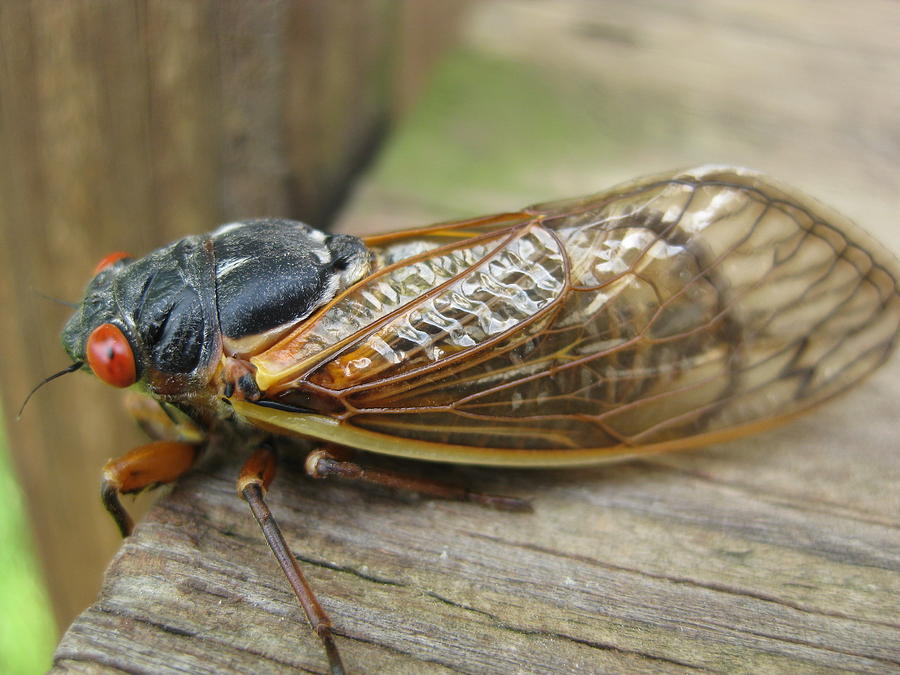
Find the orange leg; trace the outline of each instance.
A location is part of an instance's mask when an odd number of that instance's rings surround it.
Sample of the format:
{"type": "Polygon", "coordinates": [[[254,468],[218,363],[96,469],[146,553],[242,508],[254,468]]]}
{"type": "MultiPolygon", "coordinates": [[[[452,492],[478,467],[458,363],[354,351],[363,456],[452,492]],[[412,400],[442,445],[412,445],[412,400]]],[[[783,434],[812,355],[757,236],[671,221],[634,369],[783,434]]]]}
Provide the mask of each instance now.
{"type": "Polygon", "coordinates": [[[341,675],[345,673],[334,639],[330,620],[316,598],[314,592],[300,569],[295,557],[291,553],[277,523],[263,498],[275,474],[277,459],[274,450],[264,445],[256,451],[242,468],[237,482],[238,492],[247,502],[263,533],[267,543],[275,556],[309,621],[311,626],[322,642],[329,662],[331,675],[341,675]]]}
{"type": "Polygon", "coordinates": [[[324,478],[331,477],[363,481],[393,488],[405,489],[436,498],[475,503],[498,510],[521,512],[532,512],[532,507],[528,501],[519,498],[473,492],[464,487],[383,470],[370,468],[346,460],[340,449],[321,448],[313,451],[307,456],[305,468],[308,475],[314,478],[324,478]]]}
{"type": "Polygon", "coordinates": [[[157,441],[136,448],[118,458],[109,460],[104,467],[101,485],[101,499],[118,526],[123,537],[130,536],[133,526],[132,519],[119,501],[119,494],[134,494],[146,488],[173,482],[193,465],[199,451],[198,446],[186,443],[167,441],[157,441]]]}

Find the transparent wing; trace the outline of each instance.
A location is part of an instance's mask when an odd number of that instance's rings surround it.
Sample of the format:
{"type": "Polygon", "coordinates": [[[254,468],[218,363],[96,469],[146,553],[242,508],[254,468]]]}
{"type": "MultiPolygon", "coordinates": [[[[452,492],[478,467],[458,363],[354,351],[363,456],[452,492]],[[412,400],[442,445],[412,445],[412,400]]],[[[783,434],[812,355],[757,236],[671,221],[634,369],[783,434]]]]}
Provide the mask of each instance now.
{"type": "Polygon", "coordinates": [[[850,222],[801,195],[744,170],[708,168],[635,182],[589,198],[538,206],[516,213],[370,240],[386,267],[325,308],[297,333],[255,358],[269,399],[330,416],[346,428],[421,442],[487,449],[555,452],[596,450],[599,455],[613,450],[695,444],[747,432],[789,417],[853,386],[891,355],[900,327],[897,261],[850,222]]]}

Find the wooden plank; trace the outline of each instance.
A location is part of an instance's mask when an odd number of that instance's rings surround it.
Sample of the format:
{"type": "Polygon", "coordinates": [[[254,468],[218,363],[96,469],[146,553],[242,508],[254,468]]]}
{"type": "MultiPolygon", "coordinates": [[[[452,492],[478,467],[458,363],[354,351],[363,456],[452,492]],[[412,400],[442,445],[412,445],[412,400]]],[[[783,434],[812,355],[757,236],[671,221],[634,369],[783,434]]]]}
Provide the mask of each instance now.
{"type": "MultiPolygon", "coordinates": [[[[37,0],[0,6],[0,149],[7,169],[0,173],[0,295],[10,327],[0,337],[5,363],[2,373],[3,406],[10,420],[33,384],[66,364],[57,336],[69,310],[40,298],[35,291],[75,301],[95,262],[112,250],[146,252],[170,240],[240,217],[275,213],[325,223],[405,101],[420,78],[408,73],[425,70],[449,39],[457,8],[370,0],[364,3],[134,2],[84,0],[62,3],[37,0]],[[406,22],[424,12],[418,5],[430,7],[436,21],[414,25],[406,22]],[[410,30],[434,37],[408,50],[410,30]]],[[[64,626],[96,595],[100,572],[119,543],[114,531],[97,508],[97,468],[107,459],[142,441],[132,422],[112,412],[121,409],[117,394],[88,379],[72,376],[41,392],[20,423],[9,424],[8,434],[59,623],[64,626]]]]}
{"type": "MultiPolygon", "coordinates": [[[[716,449],[666,456],[598,470],[497,472],[469,469],[434,469],[429,473],[491,491],[534,498],[534,515],[499,514],[470,505],[402,498],[381,490],[306,479],[297,454],[269,493],[276,517],[333,621],[349,672],[426,672],[511,673],[629,671],[886,672],[900,663],[896,606],[900,585],[895,503],[896,444],[852,421],[886,406],[898,380],[895,366],[838,405],[783,430],[716,449]],[[846,469],[846,448],[855,449],[852,480],[826,480],[846,469]]],[[[133,671],[245,672],[324,671],[324,658],[234,486],[239,459],[231,455],[212,468],[197,470],[154,507],[111,564],[100,599],[71,627],[55,655],[58,672],[94,672],[98,664],[133,671]]]]}

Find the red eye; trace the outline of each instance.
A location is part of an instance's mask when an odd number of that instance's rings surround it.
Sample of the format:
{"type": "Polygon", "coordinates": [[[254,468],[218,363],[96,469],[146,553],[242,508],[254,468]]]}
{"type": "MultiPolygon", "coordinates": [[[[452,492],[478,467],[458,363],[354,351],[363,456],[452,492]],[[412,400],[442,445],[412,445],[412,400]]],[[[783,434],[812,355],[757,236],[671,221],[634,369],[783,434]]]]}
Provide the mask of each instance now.
{"type": "Polygon", "coordinates": [[[86,350],[86,356],[88,364],[95,375],[105,382],[113,386],[122,388],[130,386],[136,381],[136,367],[134,354],[126,337],[118,327],[109,323],[101,325],[94,329],[87,341],[86,350]]]}
{"type": "Polygon", "coordinates": [[[111,266],[120,260],[132,257],[130,254],[124,252],[118,251],[109,254],[98,262],[93,271],[92,276],[95,276],[107,268],[111,266]]]}

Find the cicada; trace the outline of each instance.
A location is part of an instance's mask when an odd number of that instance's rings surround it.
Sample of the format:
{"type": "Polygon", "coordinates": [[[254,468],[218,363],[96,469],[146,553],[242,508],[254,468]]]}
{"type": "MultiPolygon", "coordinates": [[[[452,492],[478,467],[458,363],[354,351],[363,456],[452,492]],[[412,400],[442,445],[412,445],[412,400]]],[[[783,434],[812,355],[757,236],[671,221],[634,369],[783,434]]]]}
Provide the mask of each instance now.
{"type": "MultiPolygon", "coordinates": [[[[525,507],[522,501],[399,476],[347,459],[346,448],[424,460],[499,466],[536,467],[585,465],[723,441],[778,425],[856,385],[890,356],[900,331],[900,268],[896,259],[851,222],[801,194],[747,170],[709,166],[631,182],[586,198],[542,204],[512,212],[364,238],[321,232],[294,220],[262,219],[230,223],[206,235],[186,237],[136,260],[118,253],[102,262],[62,335],[72,363],[114,386],[135,388],[159,402],[176,429],[234,429],[256,445],[237,482],[327,652],[332,673],[343,672],[331,628],[267,508],[264,496],[276,468],[269,436],[296,436],[313,443],[306,465],[310,475],[360,478],[503,508],[525,507]]],[[[132,525],[117,495],[174,480],[195,462],[198,445],[162,439],[109,462],[104,471],[103,500],[126,536],[132,525]]]]}

